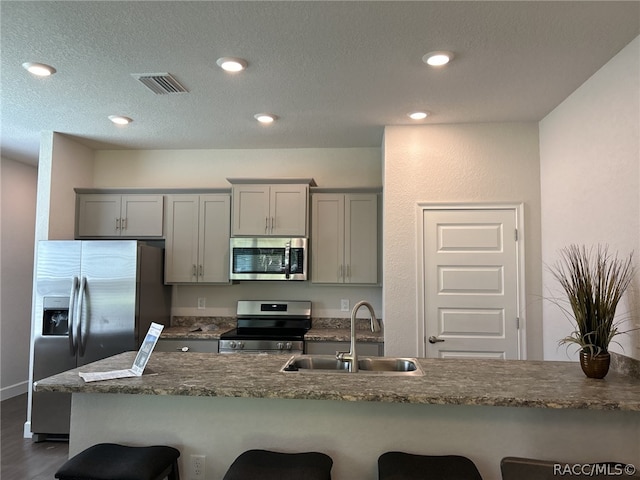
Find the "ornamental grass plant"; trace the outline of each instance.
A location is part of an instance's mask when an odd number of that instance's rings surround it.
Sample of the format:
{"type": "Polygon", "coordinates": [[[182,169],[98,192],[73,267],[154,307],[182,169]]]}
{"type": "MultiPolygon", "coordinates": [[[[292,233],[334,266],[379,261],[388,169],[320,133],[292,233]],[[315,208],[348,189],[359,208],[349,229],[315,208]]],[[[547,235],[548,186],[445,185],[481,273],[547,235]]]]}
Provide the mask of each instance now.
{"type": "Polygon", "coordinates": [[[549,270],[559,282],[566,294],[570,310],[563,305],[560,306],[567,315],[573,318],[575,330],[568,336],[560,340],[559,344],[577,344],[582,351],[592,356],[608,353],[609,344],[616,335],[628,332],[619,331],[620,321],[615,318],[616,308],[621,298],[633,279],[635,269],[632,262],[633,252],[627,258],[618,258],[617,254],[610,254],[607,246],[587,247],[573,244],[560,250],[560,260],[549,270]]]}

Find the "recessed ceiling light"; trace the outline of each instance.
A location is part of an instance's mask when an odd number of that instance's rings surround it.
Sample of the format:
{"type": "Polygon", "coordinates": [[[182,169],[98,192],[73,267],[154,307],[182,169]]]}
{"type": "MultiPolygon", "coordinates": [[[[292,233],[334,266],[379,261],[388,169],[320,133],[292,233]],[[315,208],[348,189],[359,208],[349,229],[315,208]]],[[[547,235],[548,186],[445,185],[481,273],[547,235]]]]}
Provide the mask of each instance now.
{"type": "Polygon", "coordinates": [[[27,62],[22,64],[23,68],[24,68],[31,73],[38,76],[49,76],[56,73],[56,69],[53,67],[45,64],[32,62],[27,62]]]}
{"type": "Polygon", "coordinates": [[[452,52],[444,51],[436,51],[425,54],[422,58],[423,62],[431,66],[442,66],[448,63],[454,58],[454,54],[452,52]]]}
{"type": "Polygon", "coordinates": [[[429,114],[429,112],[421,111],[416,111],[418,112],[413,112],[407,115],[412,119],[415,120],[421,120],[426,118],[429,114]]]}
{"type": "Polygon", "coordinates": [[[244,70],[248,65],[246,60],[240,58],[230,57],[220,57],[216,62],[218,66],[219,66],[224,70],[230,72],[238,72],[244,70]]]}
{"type": "Polygon", "coordinates": [[[258,122],[265,124],[269,124],[274,122],[278,117],[272,114],[266,113],[261,113],[254,115],[254,117],[258,122]]]}
{"type": "Polygon", "coordinates": [[[133,121],[131,118],[124,116],[115,115],[111,115],[108,117],[114,124],[119,125],[126,125],[132,122],[133,121]]]}

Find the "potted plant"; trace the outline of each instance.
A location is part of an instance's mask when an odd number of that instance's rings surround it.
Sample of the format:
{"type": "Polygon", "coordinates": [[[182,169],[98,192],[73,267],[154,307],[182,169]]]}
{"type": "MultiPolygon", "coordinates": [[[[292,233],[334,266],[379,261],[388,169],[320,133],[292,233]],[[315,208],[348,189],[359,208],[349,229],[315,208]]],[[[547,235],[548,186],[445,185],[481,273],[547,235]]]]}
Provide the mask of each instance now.
{"type": "Polygon", "coordinates": [[[573,320],[575,329],[571,334],[559,341],[560,344],[577,344],[580,348],[580,362],[582,369],[587,376],[593,378],[603,378],[608,372],[610,359],[609,344],[616,335],[628,332],[619,331],[620,321],[615,316],[617,305],[635,275],[632,260],[633,253],[623,260],[616,255],[609,254],[607,246],[598,245],[596,249],[574,244],[560,250],[560,260],[549,270],[559,282],[567,296],[570,310],[562,305],[563,311],[573,320]]]}

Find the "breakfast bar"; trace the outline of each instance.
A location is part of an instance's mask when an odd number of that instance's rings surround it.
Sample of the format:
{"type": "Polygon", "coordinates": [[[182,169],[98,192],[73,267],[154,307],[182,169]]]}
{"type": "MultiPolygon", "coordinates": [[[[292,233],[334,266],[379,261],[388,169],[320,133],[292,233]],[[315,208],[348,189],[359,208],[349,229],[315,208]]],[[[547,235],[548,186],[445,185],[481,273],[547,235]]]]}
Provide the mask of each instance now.
{"type": "Polygon", "coordinates": [[[397,376],[363,372],[281,372],[290,355],[243,355],[154,353],[142,377],[85,383],[77,373],[129,368],[136,353],[128,352],[38,381],[35,390],[73,393],[70,444],[70,456],[97,442],[173,445],[182,452],[181,461],[185,469],[190,455],[206,455],[206,479],[220,479],[237,454],[254,447],[285,451],[321,451],[333,456],[333,480],[377,479],[376,460],[381,453],[393,450],[427,454],[460,454],[473,459],[485,480],[500,479],[499,460],[509,455],[572,462],[616,461],[640,466],[640,379],[611,371],[604,381],[585,378],[576,362],[417,359],[424,376],[397,376]]]}

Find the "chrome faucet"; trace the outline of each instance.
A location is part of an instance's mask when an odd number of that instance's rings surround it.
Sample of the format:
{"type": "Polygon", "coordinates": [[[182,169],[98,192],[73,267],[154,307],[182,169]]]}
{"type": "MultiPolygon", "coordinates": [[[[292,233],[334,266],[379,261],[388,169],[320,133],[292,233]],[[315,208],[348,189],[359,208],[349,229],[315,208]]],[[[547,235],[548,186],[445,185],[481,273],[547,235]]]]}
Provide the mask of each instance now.
{"type": "Polygon", "coordinates": [[[369,310],[371,321],[371,332],[380,332],[380,325],[375,316],[374,310],[371,304],[365,301],[360,301],[354,305],[351,314],[351,327],[350,350],[349,352],[337,352],[335,357],[339,360],[344,361],[349,363],[349,372],[358,372],[358,359],[356,351],[356,314],[360,307],[364,306],[369,310]]]}

